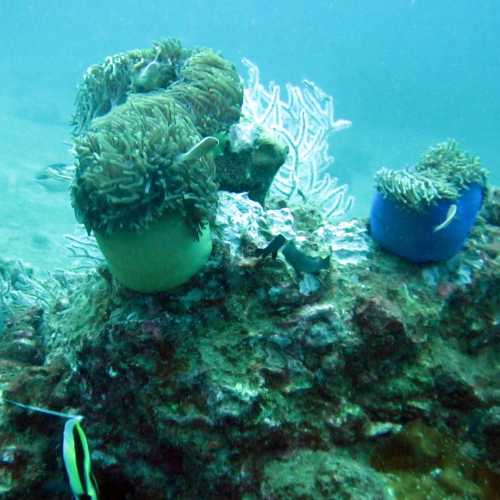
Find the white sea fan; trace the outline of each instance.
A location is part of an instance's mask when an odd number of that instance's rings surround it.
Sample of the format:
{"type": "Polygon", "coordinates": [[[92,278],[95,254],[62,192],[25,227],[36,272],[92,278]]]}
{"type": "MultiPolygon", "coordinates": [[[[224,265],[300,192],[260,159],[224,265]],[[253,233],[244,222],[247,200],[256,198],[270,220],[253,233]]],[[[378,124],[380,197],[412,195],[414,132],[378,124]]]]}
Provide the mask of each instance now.
{"type": "Polygon", "coordinates": [[[242,118],[239,125],[241,136],[252,137],[252,130],[259,128],[272,133],[289,147],[288,158],[275,177],[269,193],[270,198],[284,198],[289,203],[309,203],[321,209],[327,218],[341,217],[352,207],[354,199],[348,193],[348,185],[338,185],[338,179],[330,175],[328,171],[334,160],[329,153],[328,137],[330,133],[339,131],[351,126],[351,121],[340,119],[336,120],[334,116],[334,100],[311,81],[305,79],[301,87],[286,83],[286,100],[281,99],[281,87],[272,81],[266,88],[261,82],[259,68],[246,58],[242,60],[248,69],[248,77],[245,82],[242,118]]]}
{"type": "Polygon", "coordinates": [[[64,237],[66,241],[66,248],[70,255],[74,260],[73,270],[77,272],[85,272],[105,263],[105,259],[98,246],[95,237],[87,234],[87,233],[82,225],[78,225],[73,234],[65,234],[64,237]]]}

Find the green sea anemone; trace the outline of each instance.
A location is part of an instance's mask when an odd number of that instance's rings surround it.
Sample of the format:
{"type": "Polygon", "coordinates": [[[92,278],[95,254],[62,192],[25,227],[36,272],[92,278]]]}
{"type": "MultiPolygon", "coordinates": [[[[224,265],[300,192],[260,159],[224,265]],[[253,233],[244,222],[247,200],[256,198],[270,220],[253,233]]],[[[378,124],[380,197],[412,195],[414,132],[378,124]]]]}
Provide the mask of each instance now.
{"type": "Polygon", "coordinates": [[[206,224],[200,231],[197,238],[193,238],[192,233],[179,215],[166,214],[154,220],[145,230],[134,231],[119,229],[110,234],[96,232],[96,238],[100,248],[106,258],[113,276],[121,283],[131,289],[141,292],[154,292],[168,290],[184,283],[204,266],[211,252],[212,246],[210,227],[206,224]]]}
{"type": "Polygon", "coordinates": [[[192,55],[193,51],[182,47],[179,41],[174,39],[168,39],[155,43],[152,48],[137,49],[107,57],[103,63],[90,66],[85,72],[83,81],[77,91],[75,110],[72,121],[75,136],[81,135],[89,128],[93,119],[105,115],[115,107],[125,102],[130,94],[137,93],[145,93],[156,90],[168,88],[171,84],[178,80],[178,73],[182,65],[188,57],[192,55]]]}
{"type": "Polygon", "coordinates": [[[184,153],[201,141],[201,137],[184,108],[165,93],[152,95],[136,95],[103,117],[94,120],[92,128],[84,135],[76,139],[75,144],[77,170],[72,190],[73,203],[79,220],[88,230],[109,234],[118,229],[140,230],[145,228],[156,218],[167,212],[176,213],[183,217],[196,236],[202,226],[213,220],[216,203],[216,189],[213,160],[207,156],[192,158],[188,161],[181,160],[184,153]]]}
{"type": "MultiPolygon", "coordinates": [[[[234,67],[211,50],[205,49],[190,52],[187,58],[177,45],[176,58],[165,60],[158,48],[153,59],[138,73],[137,63],[131,66],[133,75],[128,78],[135,89],[141,76],[141,90],[148,88],[150,92],[122,94],[123,103],[113,107],[104,115],[92,118],[90,124],[81,127],[83,132],[75,136],[76,172],[72,188],[72,201],[77,218],[89,232],[93,231],[115,277],[124,285],[140,291],[164,290],[182,283],[203,266],[210,253],[210,225],[214,220],[217,201],[217,186],[215,180],[215,166],[209,152],[217,143],[213,135],[221,132],[238,120],[242,101],[242,87],[234,67]],[[148,83],[148,64],[157,65],[148,83]],[[178,79],[168,84],[170,77],[161,78],[157,75],[175,75],[178,79]]],[[[129,59],[135,60],[137,55],[134,50],[129,59]]],[[[94,102],[90,97],[79,102],[94,102]]],[[[95,108],[89,115],[97,114],[95,108]]]]}

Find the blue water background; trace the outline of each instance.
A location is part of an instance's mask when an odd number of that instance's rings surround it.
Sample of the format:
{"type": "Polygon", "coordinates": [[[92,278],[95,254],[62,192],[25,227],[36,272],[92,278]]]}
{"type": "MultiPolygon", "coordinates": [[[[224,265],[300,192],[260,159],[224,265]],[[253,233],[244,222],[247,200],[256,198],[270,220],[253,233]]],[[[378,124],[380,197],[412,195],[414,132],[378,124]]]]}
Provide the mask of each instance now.
{"type": "Polygon", "coordinates": [[[0,201],[0,254],[24,258],[49,267],[60,253],[59,239],[74,223],[67,192],[51,193],[32,181],[38,169],[51,162],[72,160],[65,141],[69,141],[69,122],[76,88],[87,66],[101,62],[108,55],[138,47],[145,47],[163,37],[176,36],[187,46],[201,45],[216,48],[245,72],[240,58],[247,57],[260,66],[262,80],[298,84],[307,77],[335,97],[337,118],[351,119],[354,126],[331,137],[332,151],[336,159],[332,173],[348,184],[357,201],[353,214],[366,216],[370,206],[373,172],[382,165],[396,168],[411,165],[428,146],[451,137],[458,139],[463,148],[480,156],[491,173],[492,183],[500,184],[500,0],[234,0],[230,1],[176,0],[161,1],[105,0],[1,0],[0,5],[0,39],[2,50],[0,61],[0,201]]]}

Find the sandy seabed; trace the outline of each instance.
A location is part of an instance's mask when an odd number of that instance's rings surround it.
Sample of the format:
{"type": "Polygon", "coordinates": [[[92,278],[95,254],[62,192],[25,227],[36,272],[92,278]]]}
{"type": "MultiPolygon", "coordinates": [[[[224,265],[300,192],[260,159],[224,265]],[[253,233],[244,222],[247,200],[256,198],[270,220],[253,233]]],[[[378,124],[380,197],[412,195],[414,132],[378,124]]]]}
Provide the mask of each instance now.
{"type": "Polygon", "coordinates": [[[71,156],[68,144],[70,136],[70,127],[60,120],[50,123],[49,116],[25,117],[21,106],[16,107],[11,98],[0,97],[0,255],[4,258],[20,259],[44,270],[53,270],[69,264],[69,255],[64,246],[64,234],[73,232],[75,228],[75,221],[69,200],[68,186],[55,184],[50,191],[36,180],[36,175],[51,163],[71,162],[71,156]]]}

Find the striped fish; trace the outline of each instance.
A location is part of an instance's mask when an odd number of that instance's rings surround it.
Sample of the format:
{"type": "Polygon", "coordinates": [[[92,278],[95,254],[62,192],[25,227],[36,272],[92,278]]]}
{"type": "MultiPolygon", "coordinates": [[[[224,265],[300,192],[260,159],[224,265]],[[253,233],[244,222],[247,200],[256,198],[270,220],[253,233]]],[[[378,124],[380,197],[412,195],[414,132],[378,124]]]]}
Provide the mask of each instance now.
{"type": "Polygon", "coordinates": [[[82,417],[68,419],[64,427],[63,448],[63,458],[70,486],[75,500],[98,500],[98,490],[97,483],[91,471],[91,461],[90,452],[85,434],[80,424],[82,417]]]}
{"type": "Polygon", "coordinates": [[[91,471],[91,460],[89,446],[84,432],[80,424],[84,417],[80,415],[73,415],[21,403],[8,399],[4,399],[5,402],[27,410],[41,413],[66,419],[63,435],[63,459],[68,479],[73,496],[75,500],[98,500],[98,490],[97,483],[91,471]]]}

